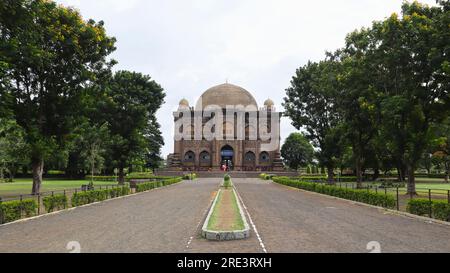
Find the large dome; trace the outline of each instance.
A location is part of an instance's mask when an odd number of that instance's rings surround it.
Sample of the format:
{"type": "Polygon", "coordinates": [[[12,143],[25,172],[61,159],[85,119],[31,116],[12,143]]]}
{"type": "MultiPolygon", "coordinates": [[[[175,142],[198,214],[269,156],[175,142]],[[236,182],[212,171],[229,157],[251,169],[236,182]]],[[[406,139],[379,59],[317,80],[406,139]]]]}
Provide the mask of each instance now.
{"type": "Polygon", "coordinates": [[[240,105],[247,106],[251,105],[257,108],[257,103],[253,96],[248,91],[241,87],[234,85],[226,83],[226,84],[219,85],[211,88],[204,93],[199,100],[196,105],[196,109],[204,109],[210,105],[216,105],[224,108],[228,105],[233,105],[231,106],[240,105]]]}

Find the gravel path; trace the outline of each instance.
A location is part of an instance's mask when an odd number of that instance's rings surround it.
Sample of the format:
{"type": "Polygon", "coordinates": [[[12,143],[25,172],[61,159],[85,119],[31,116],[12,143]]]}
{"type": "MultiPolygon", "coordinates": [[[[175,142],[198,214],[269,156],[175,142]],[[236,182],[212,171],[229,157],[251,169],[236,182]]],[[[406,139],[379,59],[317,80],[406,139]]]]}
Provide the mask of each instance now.
{"type": "MultiPolygon", "coordinates": [[[[231,253],[260,253],[264,250],[253,229],[248,240],[225,242],[210,242],[201,238],[199,232],[213,197],[222,179],[200,179],[194,182],[185,182],[149,192],[43,217],[0,227],[0,252],[63,252],[68,252],[65,247],[69,241],[78,241],[81,246],[81,252],[130,252],[181,253],[185,252],[204,253],[218,252],[231,253]]],[[[450,252],[450,227],[441,225],[428,223],[415,219],[389,214],[381,210],[361,206],[255,179],[233,179],[234,183],[245,204],[258,231],[263,244],[268,252],[369,252],[366,248],[369,242],[376,241],[380,243],[382,252],[450,252]]]]}
{"type": "Polygon", "coordinates": [[[268,252],[369,252],[366,247],[369,242],[376,241],[380,243],[382,252],[450,252],[450,226],[433,224],[412,218],[391,214],[381,210],[358,205],[352,203],[298,190],[280,185],[255,179],[235,179],[234,182],[247,207],[265,245],[268,252]]]}

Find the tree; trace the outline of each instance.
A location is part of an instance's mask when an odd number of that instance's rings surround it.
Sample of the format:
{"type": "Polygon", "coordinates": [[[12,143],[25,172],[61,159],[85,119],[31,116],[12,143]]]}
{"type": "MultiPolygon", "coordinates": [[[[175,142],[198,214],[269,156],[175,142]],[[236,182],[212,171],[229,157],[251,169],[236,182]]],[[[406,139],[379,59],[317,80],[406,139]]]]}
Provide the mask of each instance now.
{"type": "Polygon", "coordinates": [[[449,45],[444,40],[449,38],[448,25],[450,20],[448,3],[443,6],[430,7],[414,2],[412,3],[403,3],[401,19],[395,13],[385,21],[374,23],[372,27],[374,38],[370,48],[375,67],[374,74],[377,78],[374,82],[374,87],[379,91],[381,115],[381,133],[387,145],[398,162],[400,171],[405,166],[408,177],[408,194],[416,194],[414,174],[418,163],[430,141],[432,136],[431,124],[440,122],[449,115],[450,103],[448,89],[449,75],[446,71],[448,63],[449,45]]]}
{"type": "Polygon", "coordinates": [[[291,169],[298,170],[299,167],[304,167],[311,163],[314,155],[314,151],[313,147],[302,133],[292,133],[286,140],[281,150],[281,154],[284,160],[286,165],[288,165],[291,169]]]}
{"type": "Polygon", "coordinates": [[[303,127],[306,131],[305,137],[312,142],[312,145],[317,148],[316,156],[321,166],[325,166],[327,169],[329,183],[334,183],[334,169],[336,166],[336,162],[342,152],[340,144],[341,140],[341,130],[340,126],[341,118],[337,110],[337,105],[336,100],[338,93],[338,87],[336,66],[336,62],[332,59],[328,59],[319,63],[308,62],[308,64],[298,69],[291,82],[291,86],[286,91],[287,96],[284,99],[285,114],[291,118],[293,126],[299,130],[303,127]]]}
{"type": "Polygon", "coordinates": [[[2,120],[0,117],[0,181],[5,179],[5,174],[8,173],[9,175],[9,181],[12,182],[16,173],[20,166],[27,165],[28,163],[28,147],[24,140],[23,136],[23,132],[20,127],[16,124],[14,120],[3,118],[2,120]]]}
{"type": "Polygon", "coordinates": [[[447,118],[446,121],[441,124],[437,127],[437,133],[438,137],[434,139],[431,146],[433,151],[433,157],[437,159],[444,167],[445,173],[445,182],[447,183],[449,182],[450,166],[450,118],[447,118]]]}
{"type": "Polygon", "coordinates": [[[378,132],[379,111],[378,102],[378,97],[371,78],[372,62],[368,53],[368,47],[372,44],[373,36],[370,29],[363,29],[360,31],[356,31],[347,36],[346,41],[346,45],[344,49],[335,53],[341,64],[339,71],[340,93],[337,98],[340,112],[344,121],[343,126],[343,130],[346,138],[352,147],[353,156],[357,179],[357,188],[362,188],[362,171],[367,159],[367,155],[371,149],[370,145],[372,140],[378,132]]]}
{"type": "Polygon", "coordinates": [[[51,1],[39,0],[5,0],[0,2],[0,59],[1,67],[5,70],[0,73],[3,83],[7,82],[7,86],[4,90],[2,96],[8,99],[8,105],[18,125],[23,128],[25,139],[30,148],[30,156],[33,172],[33,184],[32,193],[36,194],[40,192],[45,159],[59,147],[64,146],[68,137],[78,122],[78,118],[82,116],[81,98],[85,93],[85,88],[95,82],[98,71],[110,66],[115,62],[106,60],[107,56],[114,51],[115,39],[107,36],[102,22],[97,23],[92,20],[85,22],[77,11],[70,8],[66,8],[51,1]]]}
{"type": "Polygon", "coordinates": [[[133,72],[125,71],[118,71],[110,80],[106,90],[108,101],[105,102],[101,109],[104,116],[103,118],[108,121],[111,140],[109,147],[109,155],[113,161],[114,166],[118,168],[119,179],[119,183],[124,183],[124,169],[132,162],[133,158],[145,158],[145,155],[151,152],[155,152],[159,153],[159,149],[163,145],[161,133],[155,117],[156,112],[161,106],[164,100],[165,95],[162,88],[148,76],[133,72]]]}
{"type": "Polygon", "coordinates": [[[78,136],[76,140],[75,139],[75,144],[81,147],[80,157],[82,162],[84,162],[83,167],[89,170],[91,175],[91,185],[93,185],[93,177],[96,170],[100,170],[103,166],[105,150],[107,146],[107,140],[109,136],[108,123],[101,124],[100,126],[90,124],[86,122],[78,130],[78,136]]]}

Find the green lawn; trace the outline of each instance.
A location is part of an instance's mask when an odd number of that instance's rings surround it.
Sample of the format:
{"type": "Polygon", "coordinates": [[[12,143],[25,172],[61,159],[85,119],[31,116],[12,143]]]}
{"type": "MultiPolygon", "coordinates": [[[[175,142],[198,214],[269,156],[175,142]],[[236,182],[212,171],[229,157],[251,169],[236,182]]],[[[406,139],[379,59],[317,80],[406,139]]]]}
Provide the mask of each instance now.
{"type": "MultiPolygon", "coordinates": [[[[31,193],[32,185],[32,179],[15,179],[14,183],[0,183],[0,197],[9,197],[18,196],[22,194],[26,195],[31,193]]],[[[44,179],[41,190],[41,192],[59,191],[63,190],[76,189],[81,189],[81,186],[90,183],[86,180],[71,180],[49,179],[44,179]]],[[[117,185],[117,183],[111,182],[94,182],[94,186],[98,186],[117,185]]]]}

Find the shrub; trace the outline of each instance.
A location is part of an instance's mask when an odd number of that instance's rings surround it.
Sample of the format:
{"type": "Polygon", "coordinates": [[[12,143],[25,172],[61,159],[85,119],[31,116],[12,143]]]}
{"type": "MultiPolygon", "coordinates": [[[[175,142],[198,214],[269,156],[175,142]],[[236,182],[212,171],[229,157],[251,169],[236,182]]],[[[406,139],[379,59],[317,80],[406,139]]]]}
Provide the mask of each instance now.
{"type": "Polygon", "coordinates": [[[413,199],[408,202],[407,211],[413,214],[423,216],[429,216],[431,210],[433,218],[444,221],[450,221],[450,203],[443,201],[431,201],[427,199],[413,199]]]}
{"type": "Polygon", "coordinates": [[[352,189],[348,189],[342,188],[336,186],[302,181],[297,180],[286,177],[274,177],[273,180],[276,183],[309,191],[311,191],[341,198],[383,207],[390,208],[394,208],[396,205],[396,201],[393,196],[377,193],[365,190],[352,189]]]}
{"type": "Polygon", "coordinates": [[[407,210],[408,212],[413,214],[422,216],[427,215],[429,215],[430,211],[432,211],[432,202],[431,202],[427,199],[413,199],[409,201],[407,205],[407,210]]]}
{"type": "Polygon", "coordinates": [[[191,174],[187,174],[183,175],[183,180],[195,180],[197,177],[198,176],[194,173],[189,173],[191,174]]]}
{"type": "Polygon", "coordinates": [[[450,221],[450,205],[448,202],[442,201],[433,201],[433,207],[432,207],[434,218],[444,221],[450,221]]]}
{"type": "Polygon", "coordinates": [[[174,178],[169,178],[164,180],[152,182],[142,183],[136,185],[136,192],[143,192],[151,190],[157,188],[170,185],[181,182],[183,179],[180,177],[172,177],[174,178]]]}
{"type": "Polygon", "coordinates": [[[55,211],[64,209],[66,208],[68,204],[68,200],[67,196],[63,195],[55,195],[51,196],[48,196],[43,198],[43,203],[48,213],[55,211]]]}
{"type": "Polygon", "coordinates": [[[109,189],[99,190],[95,190],[80,192],[75,193],[72,197],[71,203],[73,207],[75,207],[97,202],[103,201],[109,198],[114,198],[122,196],[129,195],[130,193],[130,188],[126,186],[120,187],[109,189]]]}
{"type": "Polygon", "coordinates": [[[261,178],[259,179],[266,180],[266,178],[267,174],[263,173],[262,173],[258,176],[261,178]]]}
{"type": "Polygon", "coordinates": [[[10,201],[4,202],[0,204],[1,215],[0,216],[4,219],[0,219],[0,223],[6,223],[15,221],[21,219],[23,214],[28,217],[32,216],[36,214],[37,204],[36,200],[30,199],[19,201],[20,200],[15,201],[10,201]]]}

